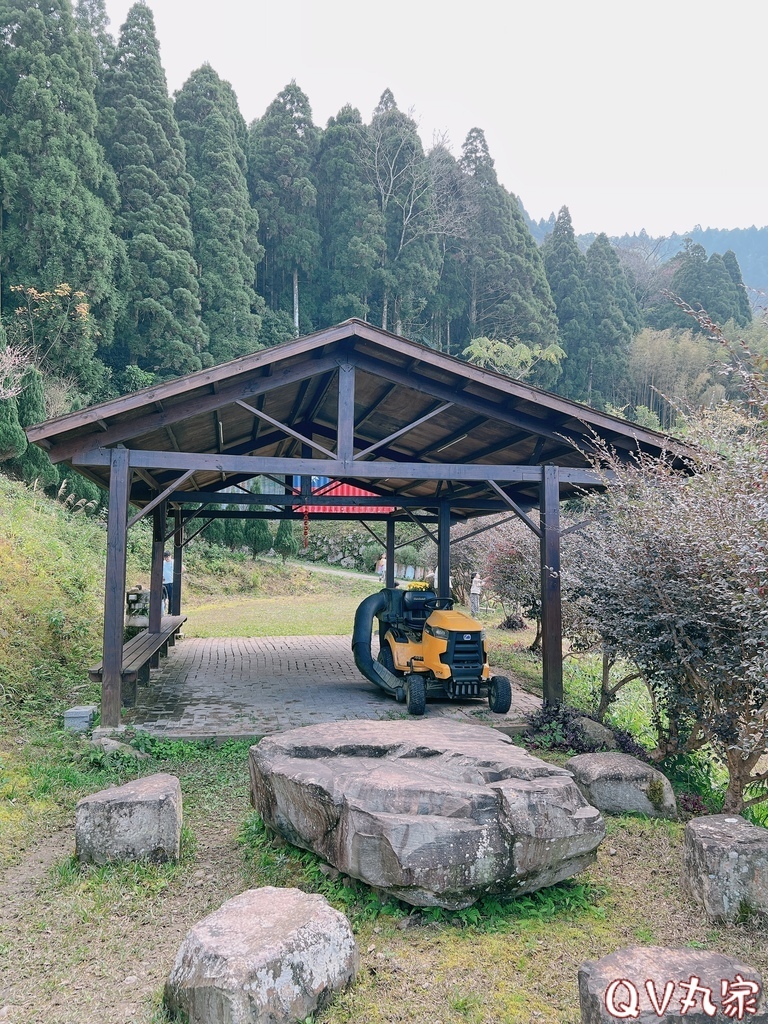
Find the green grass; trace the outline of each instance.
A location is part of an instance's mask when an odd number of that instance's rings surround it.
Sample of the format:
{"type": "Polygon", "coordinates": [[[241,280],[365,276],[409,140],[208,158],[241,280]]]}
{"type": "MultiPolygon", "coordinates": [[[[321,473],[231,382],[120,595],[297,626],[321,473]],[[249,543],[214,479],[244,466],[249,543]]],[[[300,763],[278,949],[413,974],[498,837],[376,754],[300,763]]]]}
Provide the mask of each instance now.
{"type": "Polygon", "coordinates": [[[285,596],[264,598],[240,596],[212,602],[199,604],[188,610],[188,621],[185,627],[185,636],[204,637],[248,636],[254,637],[308,635],[340,635],[351,634],[356,610],[362,598],[376,589],[375,583],[369,588],[350,580],[350,593],[337,593],[332,595],[298,594],[289,598],[285,596]]]}
{"type": "Polygon", "coordinates": [[[187,588],[184,610],[188,617],[184,635],[196,637],[324,635],[344,635],[352,632],[355,612],[361,600],[379,588],[379,582],[362,576],[345,575],[315,571],[305,565],[269,559],[238,559],[232,563],[227,574],[228,592],[222,594],[221,585],[200,569],[184,583],[187,588]]]}
{"type": "Polygon", "coordinates": [[[482,611],[481,617],[486,633],[489,660],[495,672],[512,676],[516,682],[529,692],[541,696],[543,691],[541,654],[529,652],[529,648],[535,636],[535,630],[530,627],[520,631],[501,630],[496,627],[503,616],[499,611],[494,613],[482,611]]]}

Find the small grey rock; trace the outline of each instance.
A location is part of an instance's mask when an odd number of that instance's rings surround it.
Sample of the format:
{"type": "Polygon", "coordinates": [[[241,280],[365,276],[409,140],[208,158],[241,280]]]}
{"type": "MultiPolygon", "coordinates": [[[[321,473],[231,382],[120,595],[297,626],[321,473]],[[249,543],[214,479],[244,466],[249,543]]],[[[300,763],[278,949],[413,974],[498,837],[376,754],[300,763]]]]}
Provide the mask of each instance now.
{"type": "Polygon", "coordinates": [[[583,754],[573,757],[565,765],[572,774],[577,785],[588,802],[602,811],[614,814],[633,812],[645,814],[651,817],[677,818],[676,800],[669,780],[657,769],[630,755],[610,752],[583,754]]]}
{"type": "Polygon", "coordinates": [[[745,910],[768,918],[768,830],[752,824],[739,815],[719,814],[692,819],[686,826],[683,849],[682,888],[703,908],[709,920],[735,922],[745,910]]]}

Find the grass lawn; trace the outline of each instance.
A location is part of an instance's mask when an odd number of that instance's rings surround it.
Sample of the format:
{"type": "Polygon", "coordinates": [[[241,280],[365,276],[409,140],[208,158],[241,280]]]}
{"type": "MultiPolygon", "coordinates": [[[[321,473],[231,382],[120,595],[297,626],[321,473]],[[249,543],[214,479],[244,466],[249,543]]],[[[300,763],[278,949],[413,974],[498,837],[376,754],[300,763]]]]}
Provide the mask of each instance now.
{"type": "Polygon", "coordinates": [[[186,607],[188,620],[185,626],[185,635],[193,637],[331,635],[351,634],[356,610],[364,595],[333,594],[332,599],[311,594],[298,594],[292,597],[257,597],[235,596],[216,602],[208,602],[186,607]]]}
{"type": "Polygon", "coordinates": [[[351,635],[356,610],[361,601],[380,587],[378,581],[362,576],[315,571],[303,565],[291,563],[286,565],[270,560],[250,564],[251,587],[240,578],[237,593],[228,594],[215,591],[215,581],[197,578],[186,592],[184,610],[188,617],[184,634],[193,637],[327,635],[351,635]]]}

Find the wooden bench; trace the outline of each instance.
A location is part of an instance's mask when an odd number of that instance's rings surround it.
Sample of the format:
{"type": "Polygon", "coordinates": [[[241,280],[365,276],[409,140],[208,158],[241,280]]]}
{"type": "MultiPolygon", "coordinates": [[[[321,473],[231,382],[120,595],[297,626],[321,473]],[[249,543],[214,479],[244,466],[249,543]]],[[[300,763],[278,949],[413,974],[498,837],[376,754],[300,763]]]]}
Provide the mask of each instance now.
{"type": "MultiPolygon", "coordinates": [[[[123,646],[121,676],[123,704],[130,707],[135,703],[137,682],[144,685],[149,682],[149,667],[157,667],[160,655],[167,655],[167,648],[174,645],[176,635],[186,620],[186,616],[164,616],[161,621],[161,628],[159,632],[150,633],[147,628],[137,634],[123,646]]],[[[103,663],[101,662],[88,670],[89,679],[93,682],[102,682],[103,663]]]]}

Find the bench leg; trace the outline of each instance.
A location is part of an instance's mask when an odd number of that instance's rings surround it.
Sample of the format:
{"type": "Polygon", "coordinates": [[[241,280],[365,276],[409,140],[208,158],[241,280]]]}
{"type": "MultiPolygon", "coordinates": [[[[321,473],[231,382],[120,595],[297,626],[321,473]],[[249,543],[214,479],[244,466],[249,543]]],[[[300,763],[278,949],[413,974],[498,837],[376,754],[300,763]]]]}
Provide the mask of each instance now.
{"type": "Polygon", "coordinates": [[[128,682],[124,679],[121,686],[122,704],[125,707],[130,708],[135,707],[137,696],[137,685],[136,681],[128,682]]]}
{"type": "Polygon", "coordinates": [[[149,666],[154,669],[159,667],[160,652],[158,651],[152,655],[149,661],[149,666]]]}
{"type": "Polygon", "coordinates": [[[137,683],[142,686],[147,686],[150,681],[150,667],[149,662],[145,662],[138,671],[137,683]]]}

